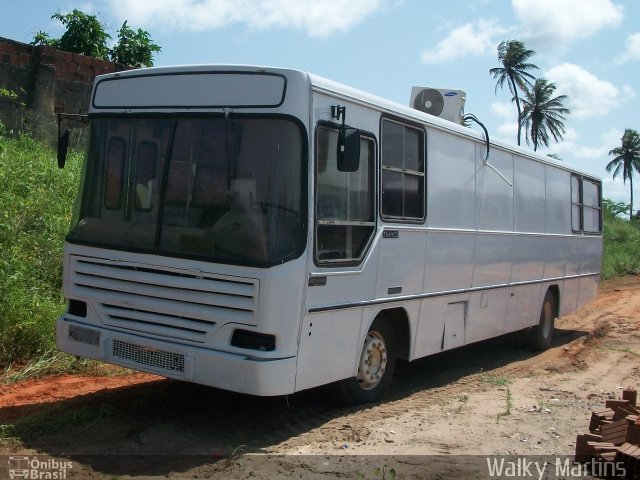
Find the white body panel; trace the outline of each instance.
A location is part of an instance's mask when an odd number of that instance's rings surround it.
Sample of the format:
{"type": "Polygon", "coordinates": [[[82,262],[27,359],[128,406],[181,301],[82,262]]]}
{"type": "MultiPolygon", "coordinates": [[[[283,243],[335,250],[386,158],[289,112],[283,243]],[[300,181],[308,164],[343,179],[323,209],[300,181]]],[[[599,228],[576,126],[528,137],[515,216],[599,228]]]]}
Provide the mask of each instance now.
{"type": "MultiPolygon", "coordinates": [[[[146,79],[160,73],[173,87],[180,88],[179,74],[227,72],[273,74],[265,91],[260,91],[253,77],[238,84],[253,89],[248,101],[229,83],[229,104],[247,114],[291,116],[306,128],[308,200],[306,249],[299,257],[267,268],[250,267],[92,247],[70,243],[65,248],[64,296],[87,305],[84,316],[68,311],[57,322],[57,342],[63,351],[159,374],[255,395],[286,394],[354,376],[367,329],[380,312],[386,312],[398,324],[404,357],[411,360],[538,324],[543,298],[550,287],[558,295],[560,315],[571,312],[593,297],[597,289],[602,236],[572,232],[571,175],[587,176],[553,160],[515,147],[492,144],[488,161],[505,179],[484,165],[485,142],[477,132],[306,73],[287,70],[224,66],[153,69],[127,83],[144,89],[146,79]],[[370,136],[375,143],[375,227],[361,259],[348,265],[323,263],[314,257],[316,129],[320,123],[335,122],[330,113],[333,105],[346,106],[346,123],[370,136]],[[382,119],[391,117],[423,131],[425,139],[426,217],[420,221],[384,220],[380,210],[380,140],[382,119]],[[275,336],[275,349],[266,352],[230,345],[234,329],[239,328],[275,336]],[[99,342],[78,340],[78,335],[93,335],[82,328],[99,334],[99,342]],[[277,104],[279,79],[286,79],[282,101],[277,104]],[[81,272],[89,268],[101,273],[81,272]]],[[[217,91],[213,106],[203,99],[205,93],[192,91],[177,98],[183,105],[177,108],[167,92],[136,96],[134,91],[122,92],[117,79],[141,74],[127,72],[103,77],[110,90],[98,91],[92,113],[124,114],[134,108],[136,113],[223,113],[225,94],[217,91]]],[[[157,79],[147,85],[158,89],[157,79]]]]}

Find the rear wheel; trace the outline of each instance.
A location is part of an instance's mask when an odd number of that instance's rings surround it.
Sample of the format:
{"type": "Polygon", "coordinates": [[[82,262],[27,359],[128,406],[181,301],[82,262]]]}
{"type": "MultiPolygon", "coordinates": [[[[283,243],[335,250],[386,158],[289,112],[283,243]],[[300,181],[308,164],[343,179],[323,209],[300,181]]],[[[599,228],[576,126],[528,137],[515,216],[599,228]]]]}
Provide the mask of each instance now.
{"type": "Polygon", "coordinates": [[[545,296],[540,315],[539,324],[527,331],[527,343],[530,348],[541,351],[548,349],[551,345],[553,339],[554,329],[554,324],[556,312],[556,300],[551,290],[548,290],[545,296]]]}
{"type": "Polygon", "coordinates": [[[378,401],[388,389],[392,378],[396,359],[396,351],[394,331],[387,317],[380,314],[371,325],[364,340],[359,358],[357,376],[340,381],[336,384],[337,394],[337,400],[341,403],[349,405],[356,405],[378,401]]]}

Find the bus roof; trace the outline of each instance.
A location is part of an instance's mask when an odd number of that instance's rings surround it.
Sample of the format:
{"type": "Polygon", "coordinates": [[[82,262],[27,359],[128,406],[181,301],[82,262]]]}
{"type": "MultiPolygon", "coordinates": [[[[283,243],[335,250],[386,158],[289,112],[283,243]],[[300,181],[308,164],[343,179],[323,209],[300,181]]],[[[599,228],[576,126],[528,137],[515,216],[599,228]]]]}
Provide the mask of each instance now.
{"type": "MultiPolygon", "coordinates": [[[[448,131],[464,137],[485,141],[484,133],[420,111],[409,106],[383,98],[356,88],[302,70],[285,68],[252,65],[216,64],[204,64],[200,65],[182,65],[129,70],[97,76],[96,83],[106,80],[144,76],[169,75],[173,74],[180,75],[191,73],[224,72],[270,73],[283,75],[288,78],[294,76],[305,77],[312,91],[340,97],[351,102],[365,106],[381,112],[397,115],[434,128],[448,131]]],[[[509,143],[490,139],[490,145],[542,163],[550,165],[596,179],[598,176],[556,159],[509,143]]]]}

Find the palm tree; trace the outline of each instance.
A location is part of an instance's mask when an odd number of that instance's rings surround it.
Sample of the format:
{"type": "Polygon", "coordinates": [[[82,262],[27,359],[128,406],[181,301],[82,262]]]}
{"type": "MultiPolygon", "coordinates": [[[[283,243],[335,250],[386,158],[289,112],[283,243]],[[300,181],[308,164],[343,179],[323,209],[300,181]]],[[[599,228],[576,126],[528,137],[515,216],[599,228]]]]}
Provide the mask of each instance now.
{"type": "Polygon", "coordinates": [[[531,139],[535,152],[540,145],[549,146],[550,134],[556,142],[562,139],[565,130],[564,123],[565,115],[569,114],[570,110],[564,106],[564,102],[569,98],[565,95],[554,96],[556,85],[541,77],[541,79],[536,79],[531,89],[525,89],[522,101],[523,107],[521,119],[521,125],[525,127],[527,145],[531,139]]]}
{"type": "Polygon", "coordinates": [[[628,178],[630,182],[630,220],[633,220],[633,171],[640,173],[640,134],[635,130],[626,128],[621,140],[621,146],[610,150],[609,155],[615,155],[614,159],[609,162],[606,166],[606,170],[610,173],[613,169],[613,176],[614,180],[621,172],[624,184],[628,178]]]}
{"type": "Polygon", "coordinates": [[[500,43],[497,49],[498,53],[498,58],[503,66],[490,69],[490,73],[497,81],[495,90],[497,94],[498,87],[503,88],[506,82],[516,104],[518,115],[518,127],[517,144],[521,145],[521,108],[518,93],[518,88],[524,89],[527,84],[531,84],[530,80],[534,80],[534,76],[528,70],[539,69],[535,64],[527,63],[530,57],[534,55],[535,51],[527,49],[522,42],[515,40],[507,40],[500,43]]]}

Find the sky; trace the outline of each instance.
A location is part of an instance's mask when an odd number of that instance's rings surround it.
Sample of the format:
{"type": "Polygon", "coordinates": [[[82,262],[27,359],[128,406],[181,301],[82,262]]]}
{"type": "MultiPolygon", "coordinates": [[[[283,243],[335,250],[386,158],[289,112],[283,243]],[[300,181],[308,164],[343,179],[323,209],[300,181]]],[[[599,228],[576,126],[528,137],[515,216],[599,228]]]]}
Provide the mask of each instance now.
{"type": "Polygon", "coordinates": [[[537,53],[530,60],[540,68],[532,73],[555,83],[557,95],[567,95],[571,112],[566,118],[564,139],[538,151],[558,155],[563,161],[602,178],[604,197],[629,203],[629,186],[606,171],[610,150],[620,145],[625,128],[640,130],[640,119],[632,113],[640,111],[640,1],[634,0],[372,0],[86,0],[3,0],[0,36],[28,43],[39,30],[57,38],[65,31],[60,22],[50,17],[58,11],[65,13],[75,8],[97,16],[116,41],[118,29],[126,19],[130,27],[144,29],[163,50],[153,59],[156,66],[221,63],[259,65],[302,69],[403,104],[409,104],[412,85],[464,90],[466,94],[465,112],[475,114],[487,127],[492,138],[516,144],[517,114],[508,89],[499,90],[488,70],[499,65],[496,48],[502,40],[519,40],[537,53]]]}

